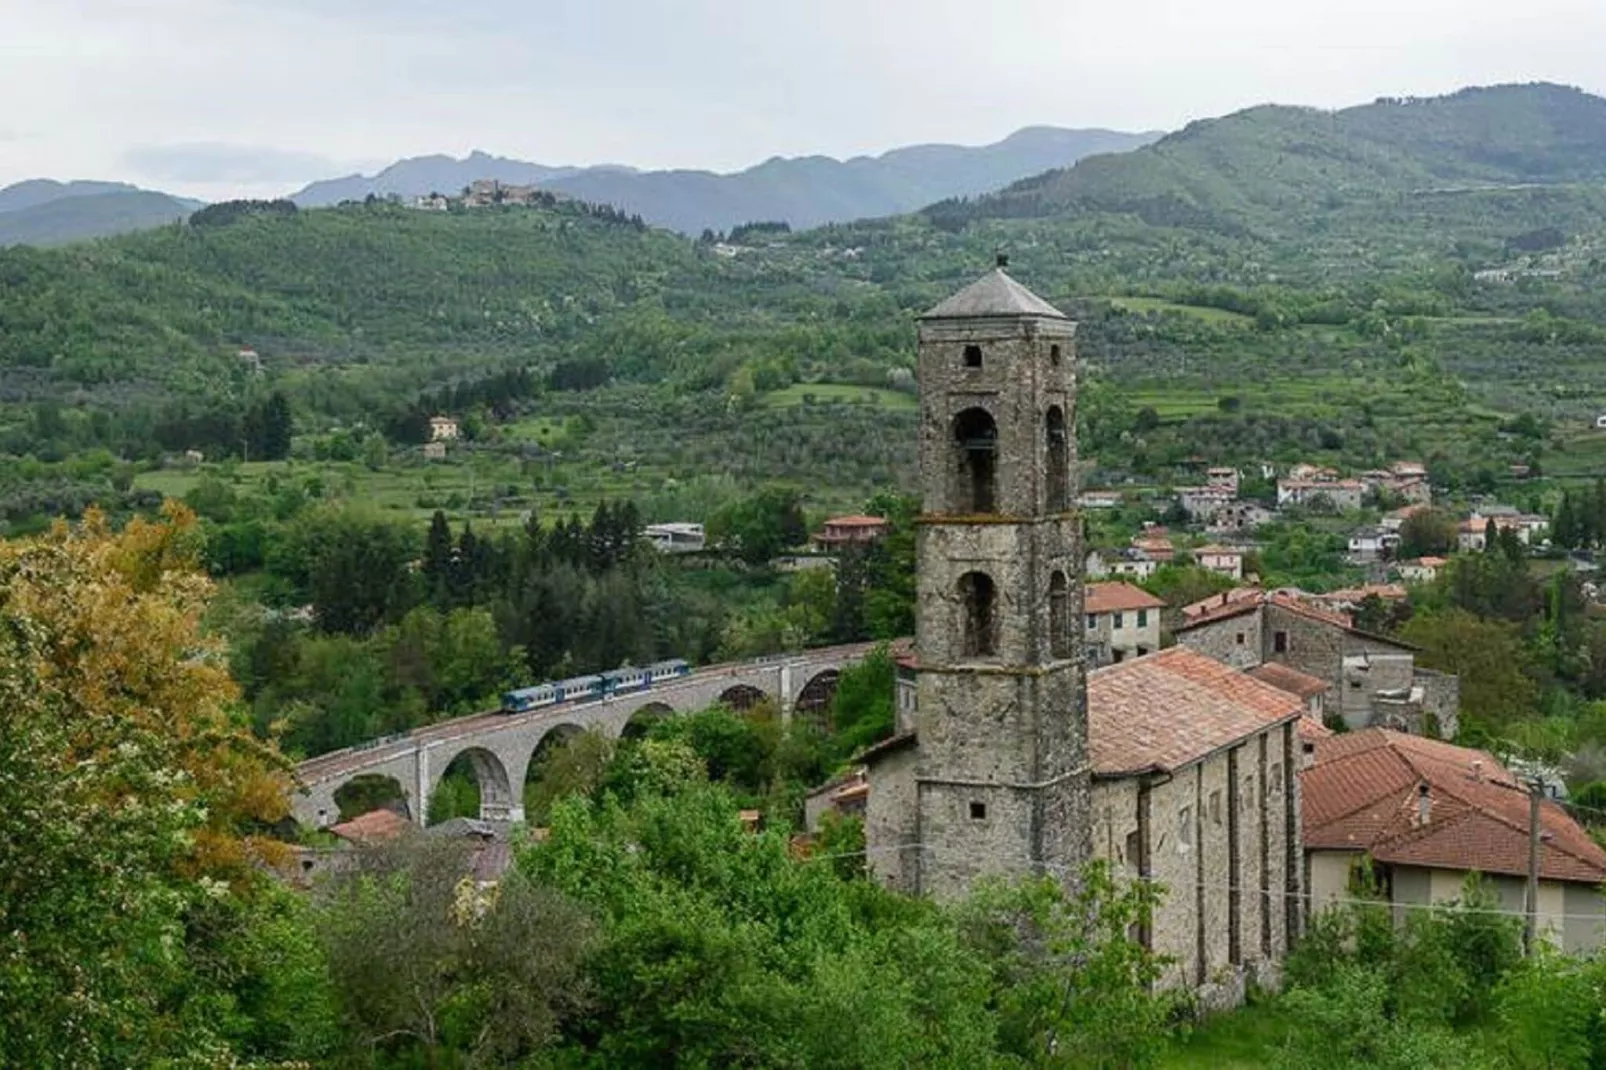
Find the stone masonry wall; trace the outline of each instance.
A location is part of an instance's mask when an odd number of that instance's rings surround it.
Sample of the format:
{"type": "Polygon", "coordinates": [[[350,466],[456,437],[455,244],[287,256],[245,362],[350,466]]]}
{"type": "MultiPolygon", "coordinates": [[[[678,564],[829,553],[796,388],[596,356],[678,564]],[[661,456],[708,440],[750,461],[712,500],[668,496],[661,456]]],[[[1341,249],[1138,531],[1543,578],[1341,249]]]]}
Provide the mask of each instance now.
{"type": "Polygon", "coordinates": [[[1239,669],[1253,668],[1262,662],[1262,622],[1259,612],[1250,612],[1188,629],[1177,634],[1177,642],[1198,652],[1239,669]]]}

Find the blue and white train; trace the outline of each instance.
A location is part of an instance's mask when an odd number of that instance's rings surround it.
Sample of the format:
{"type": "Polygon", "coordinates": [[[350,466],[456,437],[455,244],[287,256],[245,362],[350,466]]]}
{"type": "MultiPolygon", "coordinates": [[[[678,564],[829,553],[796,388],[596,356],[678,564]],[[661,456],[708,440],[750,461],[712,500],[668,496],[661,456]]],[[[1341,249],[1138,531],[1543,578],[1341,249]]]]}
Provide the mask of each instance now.
{"type": "Polygon", "coordinates": [[[503,713],[522,713],[566,703],[590,701],[614,695],[645,691],[666,681],[690,674],[691,668],[684,659],[673,659],[642,667],[627,667],[596,674],[581,676],[510,691],[503,695],[503,713]]]}

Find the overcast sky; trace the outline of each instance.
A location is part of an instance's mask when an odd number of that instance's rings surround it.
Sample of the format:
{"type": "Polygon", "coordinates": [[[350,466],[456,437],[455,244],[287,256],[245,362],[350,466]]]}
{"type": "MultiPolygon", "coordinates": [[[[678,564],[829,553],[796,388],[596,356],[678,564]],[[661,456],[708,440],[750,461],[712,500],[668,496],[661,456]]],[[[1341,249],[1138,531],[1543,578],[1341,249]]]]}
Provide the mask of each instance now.
{"type": "Polygon", "coordinates": [[[1472,84],[1546,79],[1606,91],[1606,3],[1597,0],[687,0],[0,0],[0,185],[28,177],[112,178],[207,198],[286,193],[312,179],[378,167],[401,156],[475,149],[550,164],[618,162],[647,167],[741,168],[773,155],[851,155],[927,140],[985,144],[1029,124],[1156,129],[1266,101],[1338,107],[1387,95],[1432,94],[1472,84]]]}

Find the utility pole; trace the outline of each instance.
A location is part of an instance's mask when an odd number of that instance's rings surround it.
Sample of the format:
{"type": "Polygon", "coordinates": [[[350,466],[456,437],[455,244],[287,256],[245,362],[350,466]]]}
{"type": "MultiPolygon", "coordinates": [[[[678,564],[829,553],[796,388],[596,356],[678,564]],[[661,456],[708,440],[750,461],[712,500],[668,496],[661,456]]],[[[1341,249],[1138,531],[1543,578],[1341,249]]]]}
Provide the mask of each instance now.
{"type": "Polygon", "coordinates": [[[1537,777],[1529,782],[1529,833],[1524,942],[1525,956],[1532,956],[1535,952],[1537,930],[1540,827],[1543,781],[1537,777]]]}

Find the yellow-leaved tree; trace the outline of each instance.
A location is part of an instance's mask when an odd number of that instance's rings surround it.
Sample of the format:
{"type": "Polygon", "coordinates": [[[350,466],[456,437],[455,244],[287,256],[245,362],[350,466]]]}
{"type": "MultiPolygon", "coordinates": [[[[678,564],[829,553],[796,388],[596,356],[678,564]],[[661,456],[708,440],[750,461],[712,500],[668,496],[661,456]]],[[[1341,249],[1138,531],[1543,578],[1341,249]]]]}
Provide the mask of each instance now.
{"type": "Polygon", "coordinates": [[[148,1065],[180,1050],[195,1058],[222,1057],[230,1043],[218,1028],[239,963],[196,969],[196,932],[206,930],[223,946],[247,931],[243,920],[278,894],[256,875],[284,849],[270,834],[287,809],[290,774],[275,748],[256,739],[234,714],[236,695],[220,641],[206,634],[201,620],[213,587],[200,566],[201,539],[193,513],[170,503],[159,521],[136,519],[117,531],[96,511],[75,525],[59,522],[42,536],[0,542],[0,1065],[54,1065],[70,1050],[73,1065],[148,1065]]]}

